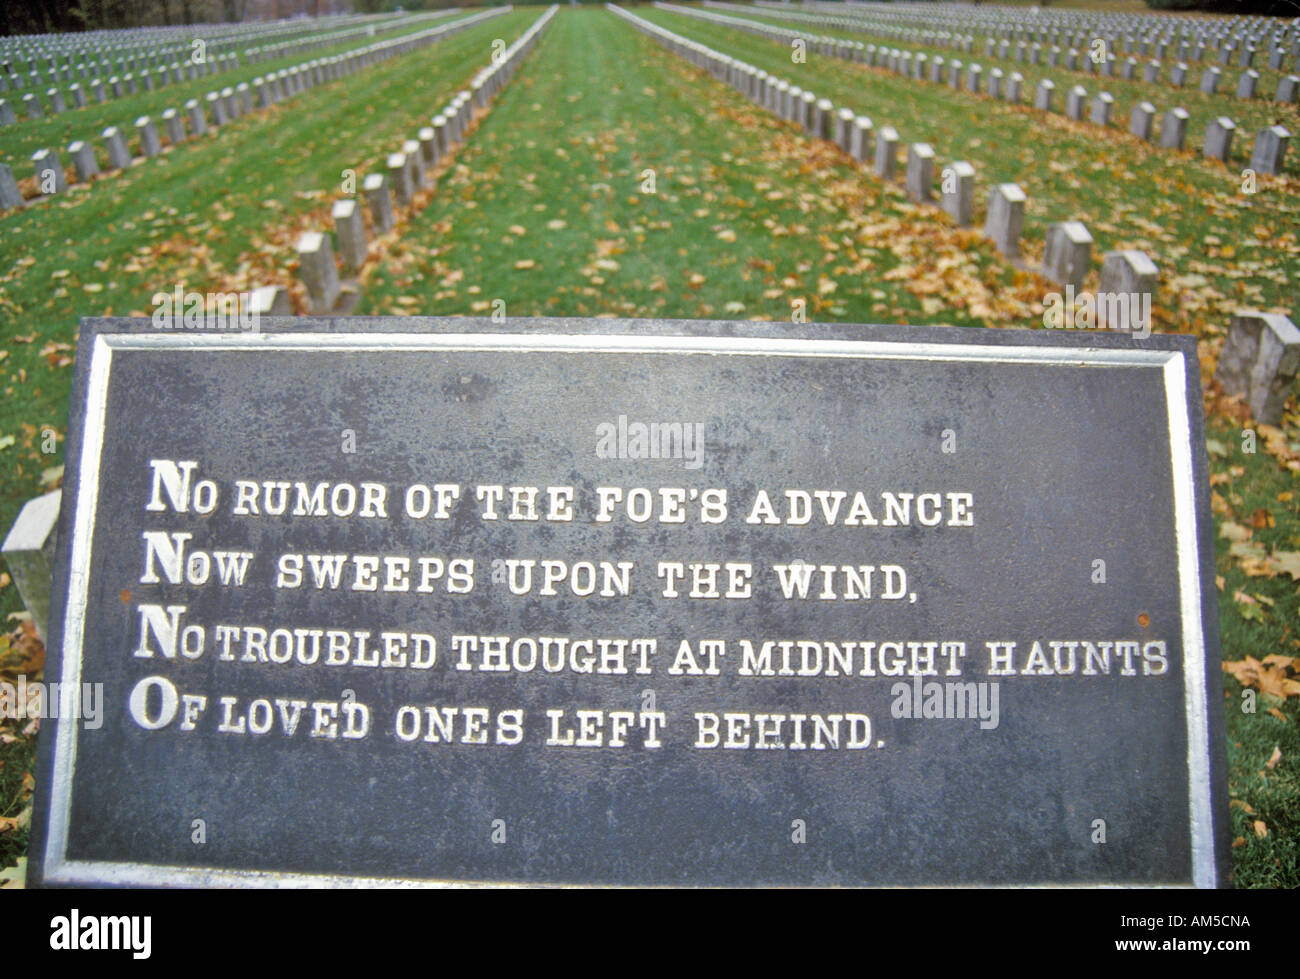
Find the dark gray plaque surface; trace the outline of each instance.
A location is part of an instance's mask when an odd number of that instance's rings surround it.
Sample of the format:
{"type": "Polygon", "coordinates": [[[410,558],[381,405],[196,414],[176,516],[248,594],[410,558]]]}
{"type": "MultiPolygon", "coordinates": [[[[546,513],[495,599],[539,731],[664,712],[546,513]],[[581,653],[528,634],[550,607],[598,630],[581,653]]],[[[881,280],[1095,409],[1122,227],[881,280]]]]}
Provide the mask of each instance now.
{"type": "Polygon", "coordinates": [[[83,321],[69,439],[47,680],[103,684],[104,722],[96,730],[64,720],[43,725],[30,877],[39,883],[330,884],[372,881],[671,884],[1221,884],[1225,879],[1226,809],[1213,548],[1195,340],[1180,336],[707,322],[304,318],[263,320],[259,333],[156,331],[140,319],[83,321]],[[433,667],[242,660],[244,628],[322,630],[434,636],[433,667]],[[387,517],[236,515],[236,480],[384,486],[387,517]],[[629,644],[625,673],[585,671],[585,646],[558,671],[515,669],[514,639],[656,641],[646,674],[629,644]],[[750,597],[665,597],[659,562],[750,564],[750,597]],[[634,458],[620,421],[701,425],[702,458],[634,458]],[[377,557],[374,579],[347,562],[338,589],[276,586],[284,553],[377,557]],[[870,598],[825,598],[819,569],[805,598],[785,598],[776,569],[799,576],[801,565],[875,568],[870,598]],[[154,512],[155,460],[192,461],[218,491],[211,513],[178,512],[164,482],[154,512]],[[816,499],[806,525],[746,522],[760,491],[784,519],[789,490],[845,492],[832,527],[816,499]],[[475,486],[539,486],[539,520],[484,519],[475,486]],[[412,517],[403,503],[411,485],[458,484],[462,493],[443,520],[412,517]],[[191,731],[176,717],[151,731],[128,708],[135,690],[150,724],[166,716],[166,689],[208,698],[191,731]],[[419,558],[473,560],[471,590],[449,594],[446,574],[417,592],[419,558]],[[195,551],[252,553],[243,586],[206,581],[195,551]],[[621,503],[608,521],[596,521],[600,486],[648,490],[654,515],[639,523],[621,503]],[[506,671],[484,671],[481,647],[463,670],[453,636],[509,637],[506,671]],[[149,582],[146,534],[188,534],[181,582],[170,581],[157,551],[149,582]],[[584,572],[542,595],[540,561],[592,562],[598,590],[586,596],[584,572]],[[997,717],[906,716],[914,692],[937,711],[997,696],[997,717]],[[168,658],[141,608],[181,612],[177,656],[168,658]],[[599,748],[546,743],[580,729],[578,710],[602,711],[599,748]],[[773,642],[773,675],[746,675],[743,642],[773,642]],[[428,708],[456,707],[453,743],[429,741],[428,708]],[[547,520],[547,486],[573,488],[572,520],[547,520]],[[340,704],[334,734],[309,705],[286,734],[293,701],[340,704]],[[409,591],[385,590],[386,556],[410,560],[409,591]],[[514,595],[503,569],[537,560],[531,593],[514,595]],[[1014,642],[1012,675],[992,673],[989,643],[1014,642]],[[726,520],[701,520],[704,491],[726,489],[726,520]],[[684,522],[661,521],[663,488],[682,489],[684,522]],[[632,562],[626,596],[602,574],[601,562],[632,562]],[[365,705],[370,728],[348,739],[345,722],[345,704],[365,705]],[[927,642],[964,642],[965,659],[924,658],[927,642]],[[233,697],[244,733],[221,732],[221,696],[233,697]],[[884,493],[910,502],[909,519],[888,527],[884,493]],[[887,599],[886,565],[905,569],[904,598],[887,599]],[[831,675],[829,645],[852,654],[852,674],[831,675]],[[844,523],[859,491],[876,525],[844,523]],[[222,659],[219,626],[239,628],[233,660],[222,659]],[[484,738],[464,722],[467,708],[485,709],[484,738]],[[618,747],[612,711],[632,717],[618,747]],[[615,452],[597,450],[613,425],[615,452]]]}

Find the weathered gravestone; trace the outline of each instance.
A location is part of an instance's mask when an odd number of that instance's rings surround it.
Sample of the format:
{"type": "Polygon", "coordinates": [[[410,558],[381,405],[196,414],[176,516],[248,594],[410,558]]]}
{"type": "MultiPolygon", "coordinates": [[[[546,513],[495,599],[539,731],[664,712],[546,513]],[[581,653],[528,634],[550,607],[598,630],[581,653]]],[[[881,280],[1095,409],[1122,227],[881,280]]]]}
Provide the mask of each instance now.
{"type": "Polygon", "coordinates": [[[1228,850],[1213,544],[1195,339],[1179,336],[828,325],[640,321],[265,318],[254,332],[159,330],[143,319],[83,321],[69,434],[47,673],[73,690],[101,683],[103,721],[93,730],[65,714],[42,725],[29,879],[36,883],[215,885],[379,881],[672,884],[1221,884],[1228,850]]]}
{"type": "Polygon", "coordinates": [[[56,536],[55,532],[59,514],[61,491],[55,490],[27,502],[5,537],[0,549],[39,636],[44,640],[47,636],[56,536]]]}

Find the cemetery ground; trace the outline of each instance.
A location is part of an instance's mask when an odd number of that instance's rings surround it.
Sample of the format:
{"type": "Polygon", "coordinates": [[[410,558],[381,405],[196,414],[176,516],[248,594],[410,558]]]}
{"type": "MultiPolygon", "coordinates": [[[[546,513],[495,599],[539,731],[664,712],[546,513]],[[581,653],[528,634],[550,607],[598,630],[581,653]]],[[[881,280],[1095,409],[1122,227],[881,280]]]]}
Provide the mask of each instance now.
{"type": "MultiPolygon", "coordinates": [[[[1233,119],[1238,128],[1237,155],[1247,160],[1254,133],[1265,126],[1279,123],[1289,127],[1300,119],[1300,106],[1279,104],[1270,97],[1277,89],[1280,78],[1293,72],[1270,69],[1262,61],[1255,66],[1259,73],[1256,90],[1261,97],[1240,100],[1234,95],[1240,69],[1214,63],[1223,72],[1213,95],[1199,91],[1202,69],[1209,66],[1207,62],[1192,62],[1181,88],[1170,84],[1174,58],[1168,55],[1160,65],[1157,82],[1147,82],[1142,74],[1153,56],[1136,57],[1135,77],[1126,80],[1121,73],[1127,53],[1116,57],[1121,64],[1110,77],[1087,69],[1091,62],[1087,51],[1081,53],[1077,69],[1070,70],[1065,64],[1027,63],[1016,59],[1014,47],[1004,56],[988,55],[981,44],[969,53],[930,44],[908,43],[898,38],[811,23],[802,20],[742,14],[730,7],[717,12],[767,26],[808,31],[821,35],[881,46],[961,63],[963,76],[971,64],[980,66],[986,83],[993,69],[1000,69],[1008,79],[1016,70],[1023,74],[1025,92],[1032,94],[1040,79],[1051,79],[1055,85],[1053,126],[1044,135],[1052,139],[1072,133],[1085,136],[1097,134],[1086,113],[1082,125],[1064,117],[1063,104],[1070,88],[1078,84],[1088,91],[1086,106],[1090,112],[1094,96],[1105,90],[1115,99],[1109,127],[1117,134],[1127,135],[1130,107],[1143,100],[1152,101],[1159,115],[1174,104],[1188,110],[1188,145],[1198,145],[1209,120],[1224,114],[1233,119]]],[[[1042,120],[1043,114],[1032,108],[1032,98],[1019,110],[1004,105],[1005,112],[1042,120]]],[[[1290,157],[1285,171],[1293,176],[1300,174],[1300,160],[1290,157]]],[[[942,82],[923,82],[925,88],[949,88],[946,64],[942,82]]],[[[871,71],[882,79],[896,77],[882,69],[859,66],[858,71],[871,71]]],[[[970,141],[973,131],[947,130],[970,141]]],[[[917,104],[918,110],[930,109],[931,99],[917,104]]],[[[964,105],[962,101],[949,99],[948,107],[964,105]]],[[[897,79],[904,88],[912,87],[908,81],[897,79]]],[[[923,114],[915,119],[933,118],[923,114]]]]}
{"type": "MultiPolygon", "coordinates": [[[[1241,403],[1223,397],[1211,378],[1231,311],[1244,306],[1294,314],[1295,283],[1300,272],[1300,160],[1292,152],[1283,177],[1261,177],[1256,194],[1242,194],[1241,168],[1146,145],[1134,137],[813,54],[799,65],[779,43],[668,11],[637,7],[636,14],[765,69],[900,131],[903,145],[926,140],[942,165],[964,158],[977,168],[980,208],[989,186],[1016,181],[1027,191],[1024,266],[1015,267],[974,227],[960,229],[937,207],[918,203],[834,146],[766,113],[603,9],[565,7],[451,161],[391,231],[374,239],[360,281],[359,315],[490,315],[499,300],[509,316],[604,316],[788,320],[797,309],[810,321],[1040,327],[1045,294],[1057,290],[1037,275],[1045,228],[1058,221],[1082,220],[1096,238],[1095,253],[1139,247],[1161,267],[1154,328],[1200,337],[1216,530],[1235,884],[1254,887],[1300,886],[1300,411],[1291,409],[1278,427],[1256,426],[1241,403]]],[[[78,316],[151,314],[151,296],[176,288],[212,292],[282,284],[305,312],[293,245],[302,230],[327,228],[344,170],[370,173],[489,61],[493,39],[514,40],[542,10],[526,7],[252,114],[131,168],[0,219],[0,528],[8,528],[24,501],[59,484],[78,316]]],[[[0,868],[14,865],[26,852],[35,724],[0,718],[0,868]]],[[[17,591],[2,575],[0,605],[11,631],[0,640],[0,680],[36,672],[43,652],[20,618],[17,591]]],[[[110,103],[89,107],[46,141],[60,146],[142,113],[110,103]]],[[[1235,100],[1161,90],[1163,99],[1194,111],[1187,144],[1199,148],[1201,115],[1239,115],[1235,100]]],[[[1300,133],[1296,109],[1260,102],[1249,117],[1269,115],[1300,133]]],[[[25,161],[31,149],[0,131],[0,159],[25,161]]],[[[1242,125],[1237,152],[1248,154],[1254,123],[1242,125]]]]}
{"type": "Polygon", "coordinates": [[[26,161],[38,149],[55,146],[63,147],[75,139],[91,140],[107,125],[116,125],[125,132],[137,117],[148,115],[157,119],[165,108],[172,107],[179,111],[184,101],[191,98],[202,100],[206,92],[215,88],[233,87],[241,83],[252,83],[253,79],[300,63],[306,58],[325,58],[345,53],[377,40],[400,38],[455,19],[444,17],[378,28],[376,36],[343,41],[311,50],[309,55],[294,53],[254,63],[243,64],[238,68],[212,76],[203,76],[108,101],[100,105],[93,101],[84,109],[71,108],[60,114],[47,114],[36,120],[24,119],[21,125],[0,128],[0,158],[11,161],[26,161]]]}

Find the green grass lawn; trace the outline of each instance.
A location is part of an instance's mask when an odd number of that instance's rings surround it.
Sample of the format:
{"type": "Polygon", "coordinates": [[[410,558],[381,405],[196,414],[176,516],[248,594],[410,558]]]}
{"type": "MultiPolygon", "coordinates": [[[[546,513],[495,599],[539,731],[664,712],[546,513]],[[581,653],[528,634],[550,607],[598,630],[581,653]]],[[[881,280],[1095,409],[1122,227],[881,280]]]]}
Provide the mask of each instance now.
{"type": "Polygon", "coordinates": [[[1000,263],[988,243],[952,227],[937,210],[913,206],[899,189],[861,180],[847,156],[752,108],[728,89],[685,70],[683,64],[604,11],[580,11],[560,18],[446,176],[436,197],[371,274],[359,313],[480,314],[502,299],[508,315],[599,315],[789,319],[798,299],[814,320],[978,323],[990,319],[1013,323],[1036,286],[1000,263]]]}
{"type": "MultiPolygon", "coordinates": [[[[1033,327],[1048,287],[1034,272],[1011,268],[975,230],[956,229],[938,208],[911,204],[898,184],[884,184],[838,150],[769,115],[600,8],[564,8],[443,174],[427,208],[402,215],[398,232],[379,242],[364,275],[360,314],[486,315],[503,303],[505,314],[790,320],[799,307],[808,320],[1033,327]]],[[[77,316],[147,312],[152,294],[180,282],[198,290],[295,281],[293,239],[304,226],[324,227],[345,167],[363,173],[421,125],[489,58],[492,38],[514,39],[542,12],[528,7],[279,107],[51,204],[0,218],[0,443],[0,522],[5,528],[62,457],[39,452],[41,427],[64,431],[77,316]]],[[[1162,267],[1158,327],[1198,334],[1207,378],[1231,310],[1242,304],[1286,309],[1300,265],[1296,233],[1300,188],[1294,181],[1265,182],[1253,199],[1242,196],[1233,173],[1195,158],[1149,149],[1128,138],[901,79],[829,58],[794,66],[780,45],[665,12],[638,8],[641,15],[768,69],[936,148],[941,162],[970,159],[982,186],[1014,179],[1031,195],[1026,231],[1032,257],[1049,222],[1082,219],[1097,238],[1095,255],[1117,247],[1143,247],[1162,267]]],[[[1257,452],[1244,452],[1240,411],[1211,393],[1210,437],[1217,531],[1251,539],[1219,542],[1220,618],[1225,660],[1297,654],[1297,581],[1267,566],[1270,556],[1300,550],[1300,416],[1291,413],[1277,432],[1261,432],[1257,452]]],[[[1226,711],[1236,884],[1255,887],[1300,886],[1300,698],[1259,698],[1256,712],[1243,714],[1240,684],[1228,677],[1226,711]]],[[[0,820],[23,810],[31,741],[0,739],[0,820]]],[[[22,830],[0,834],[0,867],[23,853],[22,830]]],[[[0,611],[18,610],[16,591],[0,586],[0,611]]]]}

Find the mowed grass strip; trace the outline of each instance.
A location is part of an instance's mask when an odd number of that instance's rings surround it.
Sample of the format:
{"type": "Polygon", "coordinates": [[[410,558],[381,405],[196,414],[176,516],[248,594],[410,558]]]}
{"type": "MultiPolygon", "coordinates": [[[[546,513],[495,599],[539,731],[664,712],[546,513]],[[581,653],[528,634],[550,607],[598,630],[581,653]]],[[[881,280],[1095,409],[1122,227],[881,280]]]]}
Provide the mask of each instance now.
{"type": "Polygon", "coordinates": [[[802,133],[755,107],[602,9],[578,9],[562,13],[440,186],[435,198],[369,278],[359,313],[485,314],[502,308],[509,315],[600,315],[790,320],[799,303],[809,320],[1024,324],[1022,316],[1042,284],[1007,267],[975,233],[958,231],[939,210],[910,204],[900,189],[866,177],[835,146],[809,142],[802,133]]]}
{"type": "Polygon", "coordinates": [[[809,51],[807,63],[792,63],[790,50],[780,43],[671,12],[649,9],[642,16],[674,31],[746,61],[873,120],[875,126],[893,125],[905,144],[926,141],[936,149],[937,170],[955,160],[968,160],[977,170],[977,222],[982,223],[988,188],[1007,181],[1021,184],[1028,196],[1024,230],[1026,259],[1037,265],[1048,225],[1067,220],[1083,221],[1094,237],[1094,269],[1107,250],[1134,248],[1147,252],[1161,269],[1161,288],[1154,305],[1157,329],[1217,336],[1235,309],[1244,306],[1294,312],[1295,282],[1300,272],[1300,180],[1260,177],[1254,194],[1244,193],[1241,173],[1190,154],[1172,154],[1122,133],[908,79],[809,51]]]}
{"type": "MultiPolygon", "coordinates": [[[[1061,60],[1054,68],[1045,62],[1051,45],[1044,45],[1038,64],[984,55],[986,33],[974,32],[975,48],[969,53],[942,46],[903,41],[876,32],[818,25],[801,20],[774,17],[755,7],[751,13],[727,9],[710,11],[777,27],[873,44],[901,51],[944,57],[943,86],[948,84],[948,65],[955,59],[962,62],[962,87],[966,84],[966,68],[973,63],[982,66],[985,86],[992,68],[1000,68],[1008,79],[1017,70],[1025,78],[1024,95],[1030,105],[1038,82],[1050,78],[1056,86],[1054,105],[1057,112],[1064,114],[1066,93],[1077,84],[1089,92],[1088,112],[1090,116],[1092,98],[1104,90],[1116,99],[1111,115],[1113,128],[1127,133],[1129,113],[1138,102],[1149,101],[1156,107],[1159,120],[1167,110],[1180,106],[1189,112],[1187,144],[1199,153],[1208,122],[1225,114],[1237,124],[1239,134],[1234,141],[1232,162],[1240,168],[1248,167],[1256,133],[1265,126],[1281,124],[1294,134],[1300,132],[1300,106],[1273,101],[1280,78],[1295,73],[1294,65],[1286,71],[1267,69],[1268,51],[1257,52],[1254,67],[1259,74],[1255,99],[1237,99],[1235,93],[1244,68],[1237,67],[1235,53],[1231,66],[1218,63],[1217,56],[1206,62],[1189,61],[1183,87],[1174,87],[1169,80],[1179,60],[1168,52],[1163,60],[1151,55],[1131,55],[1138,63],[1134,80],[1124,80],[1120,73],[1130,55],[1112,51],[1117,59],[1112,77],[1081,70],[1068,71],[1063,62],[1068,47],[1063,46],[1061,60]],[[1222,72],[1215,95],[1200,92],[1202,73],[1212,65],[1222,72]],[[1160,59],[1160,79],[1151,85],[1141,80],[1147,64],[1160,59]]],[[[1285,173],[1300,176],[1300,157],[1294,154],[1286,160],[1285,173]]],[[[1090,48],[1077,48],[1080,65],[1089,59],[1090,48]]],[[[930,85],[928,64],[924,84],[930,85]]],[[[1009,51],[1014,53],[1017,42],[1012,42],[1009,51]]]]}
{"type": "MultiPolygon", "coordinates": [[[[113,178],[67,194],[58,200],[11,215],[0,227],[0,441],[13,435],[15,442],[0,449],[0,527],[9,527],[23,502],[42,491],[41,472],[60,465],[62,455],[41,453],[41,429],[65,430],[77,324],[80,316],[149,314],[153,295],[181,286],[202,292],[228,277],[255,238],[312,210],[341,183],[344,169],[358,168],[396,149],[490,60],[493,39],[513,40],[536,18],[537,9],[525,8],[479,25],[431,47],[402,56],[341,83],[315,89],[271,109],[268,119],[245,118],[226,126],[220,136],[201,138],[113,178]]],[[[16,589],[0,588],[0,612],[18,610],[16,589]]]]}
{"type": "MultiPolygon", "coordinates": [[[[473,111],[461,138],[427,170],[424,182],[413,188],[412,200],[405,205],[392,198],[395,221],[392,228],[380,233],[360,188],[366,175],[373,173],[387,174],[386,157],[401,148],[396,141],[373,157],[358,161],[352,169],[355,175],[329,189],[311,195],[315,205],[310,210],[296,209],[294,214],[253,234],[236,264],[222,278],[213,281],[211,291],[242,292],[261,286],[276,285],[287,289],[293,311],[307,315],[312,309],[305,284],[298,275],[299,257],[296,248],[303,232],[334,230],[333,205],[340,200],[354,199],[360,207],[368,249],[364,267],[354,275],[363,284],[406,232],[410,222],[425,209],[438,192],[438,186],[444,173],[450,170],[498,99],[492,98],[485,107],[473,111]]],[[[470,91],[468,75],[461,84],[446,92],[434,111],[441,112],[455,91],[470,91]]],[[[431,113],[426,113],[403,137],[406,141],[416,136],[418,128],[429,125],[431,113]]],[[[351,280],[342,283],[345,293],[355,290],[351,280]]],[[[531,27],[542,15],[538,15],[524,27],[531,27]]],[[[486,68],[487,57],[476,68],[486,68]]]]}
{"type": "Polygon", "coordinates": [[[89,84],[97,76],[107,85],[108,78],[117,73],[116,68],[108,74],[75,79],[87,93],[88,106],[74,109],[68,90],[73,82],[60,82],[56,87],[43,82],[38,93],[46,113],[40,120],[27,120],[20,98],[32,88],[0,94],[14,104],[20,122],[0,129],[0,161],[9,164],[18,180],[32,175],[31,154],[42,148],[58,149],[66,166],[72,166],[65,149],[77,139],[94,145],[101,168],[108,163],[100,135],[107,126],[118,126],[135,149],[134,121],[145,114],[155,119],[161,132],[160,114],[168,107],[183,113],[184,102],[192,98],[202,102],[206,94],[259,77],[309,61],[357,50],[379,41],[392,40],[461,18],[428,18],[393,30],[378,25],[375,37],[364,36],[264,62],[246,65],[243,50],[239,52],[241,66],[234,70],[180,82],[116,99],[110,97],[103,105],[95,100],[89,84]],[[50,115],[45,94],[50,86],[61,89],[70,108],[62,114],[50,115]]]}

